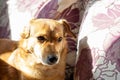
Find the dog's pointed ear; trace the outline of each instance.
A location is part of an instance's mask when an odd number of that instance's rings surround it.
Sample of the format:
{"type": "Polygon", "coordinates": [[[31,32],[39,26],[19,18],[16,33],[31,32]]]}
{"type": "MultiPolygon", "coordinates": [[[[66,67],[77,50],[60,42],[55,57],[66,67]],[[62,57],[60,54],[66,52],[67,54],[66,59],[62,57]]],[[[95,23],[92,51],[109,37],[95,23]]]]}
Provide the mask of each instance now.
{"type": "Polygon", "coordinates": [[[27,39],[30,35],[30,27],[29,26],[25,26],[22,33],[21,34],[21,38],[23,39],[27,39]]]}
{"type": "Polygon", "coordinates": [[[65,19],[62,19],[58,21],[63,24],[64,27],[65,37],[66,35],[67,34],[75,38],[76,38],[76,35],[71,31],[70,26],[66,20],[65,19]]]}
{"type": "Polygon", "coordinates": [[[26,39],[30,36],[30,34],[31,24],[35,22],[33,21],[37,20],[33,18],[34,19],[31,19],[28,25],[24,27],[23,32],[21,34],[21,38],[26,39]]]}

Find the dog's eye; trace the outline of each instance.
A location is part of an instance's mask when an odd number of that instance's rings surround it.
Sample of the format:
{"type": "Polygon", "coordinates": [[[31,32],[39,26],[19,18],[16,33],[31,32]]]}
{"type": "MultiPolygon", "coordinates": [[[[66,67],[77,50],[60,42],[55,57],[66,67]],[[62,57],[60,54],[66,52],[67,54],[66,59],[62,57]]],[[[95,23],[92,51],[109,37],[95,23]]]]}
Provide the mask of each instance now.
{"type": "Polygon", "coordinates": [[[61,42],[62,41],[62,37],[59,37],[58,40],[58,42],[61,42]]]}
{"type": "Polygon", "coordinates": [[[36,38],[38,39],[38,40],[43,43],[43,42],[46,40],[44,36],[40,36],[36,38]]]}

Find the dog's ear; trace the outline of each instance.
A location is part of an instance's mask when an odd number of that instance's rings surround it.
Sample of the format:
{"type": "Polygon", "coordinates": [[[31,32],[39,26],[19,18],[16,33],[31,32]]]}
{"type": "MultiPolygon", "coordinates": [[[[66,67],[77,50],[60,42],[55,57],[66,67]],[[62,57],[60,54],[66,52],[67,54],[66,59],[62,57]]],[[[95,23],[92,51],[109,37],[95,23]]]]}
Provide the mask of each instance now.
{"type": "Polygon", "coordinates": [[[30,32],[31,24],[37,19],[31,19],[28,25],[24,27],[23,32],[21,34],[21,38],[26,39],[30,36],[30,32]]]}
{"type": "Polygon", "coordinates": [[[22,33],[21,34],[21,38],[26,39],[30,36],[30,27],[29,26],[25,26],[22,33]]]}
{"type": "Polygon", "coordinates": [[[71,36],[75,38],[76,38],[76,35],[71,31],[70,26],[66,20],[62,19],[58,21],[63,24],[64,28],[65,36],[66,34],[66,33],[71,36]]]}

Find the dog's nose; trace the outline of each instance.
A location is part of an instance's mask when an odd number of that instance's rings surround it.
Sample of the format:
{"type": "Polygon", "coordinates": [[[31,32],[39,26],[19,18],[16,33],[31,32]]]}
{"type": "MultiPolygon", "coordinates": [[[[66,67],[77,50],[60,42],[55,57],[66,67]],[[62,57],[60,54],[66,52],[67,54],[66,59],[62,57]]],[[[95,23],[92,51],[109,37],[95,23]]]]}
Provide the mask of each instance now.
{"type": "Polygon", "coordinates": [[[48,55],[47,58],[47,64],[51,65],[56,63],[58,59],[57,56],[52,54],[53,55],[48,55]]]}

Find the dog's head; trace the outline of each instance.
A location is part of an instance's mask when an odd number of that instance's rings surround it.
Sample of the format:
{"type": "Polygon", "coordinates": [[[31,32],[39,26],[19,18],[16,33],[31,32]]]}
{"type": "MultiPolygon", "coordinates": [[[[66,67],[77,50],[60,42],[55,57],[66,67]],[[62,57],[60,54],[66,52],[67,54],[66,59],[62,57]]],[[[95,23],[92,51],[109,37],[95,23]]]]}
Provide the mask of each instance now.
{"type": "Polygon", "coordinates": [[[74,37],[76,36],[72,33],[68,24],[66,21],[61,19],[61,20],[42,19],[34,19],[30,21],[30,23],[29,27],[26,27],[21,36],[22,36],[22,41],[21,46],[28,54],[29,55],[33,54],[36,59],[37,64],[38,63],[41,63],[45,65],[50,65],[57,64],[60,60],[63,57],[61,56],[67,53],[64,53],[64,51],[67,47],[66,42],[66,35],[70,35],[74,37]]]}

